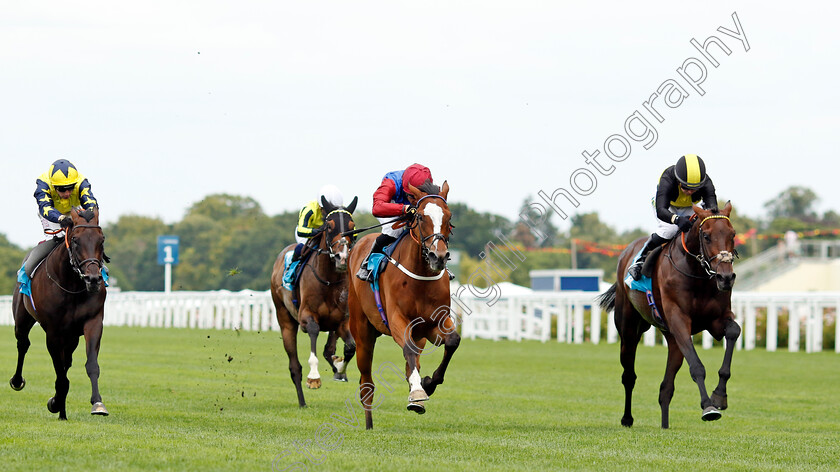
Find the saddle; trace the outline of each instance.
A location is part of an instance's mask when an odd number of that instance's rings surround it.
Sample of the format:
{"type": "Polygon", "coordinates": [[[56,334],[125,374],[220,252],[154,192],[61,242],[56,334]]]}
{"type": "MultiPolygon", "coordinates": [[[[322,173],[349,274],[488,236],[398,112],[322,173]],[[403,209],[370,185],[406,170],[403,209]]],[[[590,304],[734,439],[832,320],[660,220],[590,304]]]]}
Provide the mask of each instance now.
{"type": "Polygon", "coordinates": [[[653,272],[656,266],[658,259],[659,255],[664,247],[664,244],[653,249],[648,256],[645,261],[642,267],[642,275],[648,278],[652,278],[653,272]]]}

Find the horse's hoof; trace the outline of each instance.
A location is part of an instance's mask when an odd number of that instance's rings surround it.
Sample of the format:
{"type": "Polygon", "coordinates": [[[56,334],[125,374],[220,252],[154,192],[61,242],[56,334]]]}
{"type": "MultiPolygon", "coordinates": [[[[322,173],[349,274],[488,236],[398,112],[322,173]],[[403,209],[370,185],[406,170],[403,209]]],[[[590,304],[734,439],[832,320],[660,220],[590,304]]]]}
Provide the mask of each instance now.
{"type": "Polygon", "coordinates": [[[348,381],[347,377],[345,373],[335,373],[333,379],[335,381],[346,382],[348,381]]]}
{"type": "Polygon", "coordinates": [[[421,415],[425,413],[425,407],[423,402],[417,401],[419,402],[409,402],[407,406],[407,409],[421,415]]]}
{"type": "Polygon", "coordinates": [[[22,390],[25,386],[26,382],[24,378],[21,378],[21,385],[18,387],[15,386],[13,382],[14,377],[13,379],[12,377],[9,382],[10,385],[13,390],[18,391],[22,390]]]}
{"type": "Polygon", "coordinates": [[[717,409],[722,411],[727,409],[728,406],[727,395],[721,395],[717,393],[714,393],[711,398],[712,405],[716,407],[717,409]]]}
{"type": "Polygon", "coordinates": [[[95,415],[108,416],[109,414],[108,410],[106,408],[102,402],[97,402],[92,405],[91,415],[95,415]]]}
{"type": "MultiPolygon", "coordinates": [[[[429,399],[429,397],[424,390],[420,389],[421,390],[415,390],[410,393],[408,399],[409,403],[423,402],[429,399]]],[[[409,409],[411,409],[410,406],[409,404],[409,409]]]]}
{"type": "Polygon", "coordinates": [[[705,408],[701,417],[703,421],[713,421],[718,420],[722,416],[719,410],[713,406],[709,406],[705,408]]]}
{"type": "Polygon", "coordinates": [[[316,379],[311,379],[307,378],[307,388],[312,389],[317,389],[321,387],[321,380],[320,378],[316,379]]]}
{"type": "Polygon", "coordinates": [[[59,408],[56,406],[56,402],[54,397],[52,397],[48,400],[47,407],[49,412],[54,414],[59,412],[59,408]]]}

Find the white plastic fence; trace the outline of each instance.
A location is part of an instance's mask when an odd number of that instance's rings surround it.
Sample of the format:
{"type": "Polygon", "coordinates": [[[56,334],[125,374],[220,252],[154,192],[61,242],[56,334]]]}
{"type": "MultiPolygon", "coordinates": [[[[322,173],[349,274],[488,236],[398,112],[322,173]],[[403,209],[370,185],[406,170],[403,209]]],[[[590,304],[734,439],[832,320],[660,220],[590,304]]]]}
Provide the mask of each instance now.
{"type": "MultiPolygon", "coordinates": [[[[460,326],[462,337],[470,338],[549,341],[554,327],[556,341],[566,343],[601,342],[602,317],[607,316],[605,340],[610,344],[619,340],[610,313],[604,313],[595,301],[596,292],[536,292],[531,294],[505,297],[493,303],[486,299],[464,296],[452,300],[453,317],[460,326]]],[[[154,292],[136,292],[108,293],[105,309],[105,324],[111,326],[127,326],[259,330],[279,330],[274,308],[269,292],[244,291],[240,292],[214,291],[210,292],[173,292],[169,294],[154,292]]],[[[767,351],[775,351],[778,347],[778,329],[780,317],[787,317],[788,331],[788,350],[800,351],[801,327],[805,332],[805,352],[822,351],[824,327],[834,320],[835,332],[834,351],[840,353],[840,323],[835,322],[840,309],[840,292],[773,293],[733,292],[733,310],[742,329],[737,349],[754,349],[758,338],[757,321],[759,314],[766,314],[764,336],[767,351]]],[[[0,296],[0,325],[12,325],[11,296],[0,296]]],[[[656,329],[646,331],[643,339],[646,345],[655,345],[656,329]]],[[[702,345],[711,349],[714,340],[704,331],[702,345]]]]}

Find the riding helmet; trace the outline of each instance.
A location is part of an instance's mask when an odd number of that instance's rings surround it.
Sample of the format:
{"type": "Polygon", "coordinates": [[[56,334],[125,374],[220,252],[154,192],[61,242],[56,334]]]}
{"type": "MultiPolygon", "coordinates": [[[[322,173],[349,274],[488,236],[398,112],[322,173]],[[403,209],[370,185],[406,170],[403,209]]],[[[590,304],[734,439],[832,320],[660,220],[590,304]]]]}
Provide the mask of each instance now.
{"type": "Polygon", "coordinates": [[[676,178],[684,188],[699,188],[704,184],[707,177],[704,161],[698,156],[693,154],[688,154],[679,158],[674,168],[674,173],[676,178]]]}
{"type": "Polygon", "coordinates": [[[55,187],[62,187],[74,185],[80,181],[80,174],[74,165],[70,161],[63,159],[59,159],[50,166],[49,173],[50,183],[55,187]]]}
{"type": "Polygon", "coordinates": [[[338,187],[332,184],[327,184],[320,189],[319,204],[322,204],[322,199],[325,199],[327,203],[337,208],[342,207],[343,205],[343,196],[341,192],[338,187]]]}

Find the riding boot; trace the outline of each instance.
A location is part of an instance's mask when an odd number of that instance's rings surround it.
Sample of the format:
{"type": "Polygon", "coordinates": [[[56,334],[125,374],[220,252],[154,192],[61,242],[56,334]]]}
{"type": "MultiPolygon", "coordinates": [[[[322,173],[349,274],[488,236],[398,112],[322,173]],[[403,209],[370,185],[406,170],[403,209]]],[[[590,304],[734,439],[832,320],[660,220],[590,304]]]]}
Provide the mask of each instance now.
{"type": "Polygon", "coordinates": [[[61,239],[57,238],[50,238],[38,244],[35,248],[31,250],[23,265],[27,276],[31,277],[33,271],[44,258],[57,246],[61,239]]]}
{"type": "Polygon", "coordinates": [[[301,253],[304,246],[304,244],[300,243],[298,243],[295,247],[293,251],[293,255],[291,261],[292,262],[298,261],[301,257],[301,253]]]}
{"type": "Polygon", "coordinates": [[[360,279],[367,282],[373,282],[372,277],[372,272],[367,268],[370,255],[376,253],[382,253],[384,247],[394,242],[396,238],[392,236],[384,234],[380,234],[376,239],[369,254],[363,261],[356,275],[360,279]]]}
{"type": "Polygon", "coordinates": [[[630,276],[635,280],[640,280],[641,276],[642,268],[647,256],[652,249],[668,241],[667,239],[663,238],[654,232],[646,242],[638,259],[628,270],[630,276]]]}

